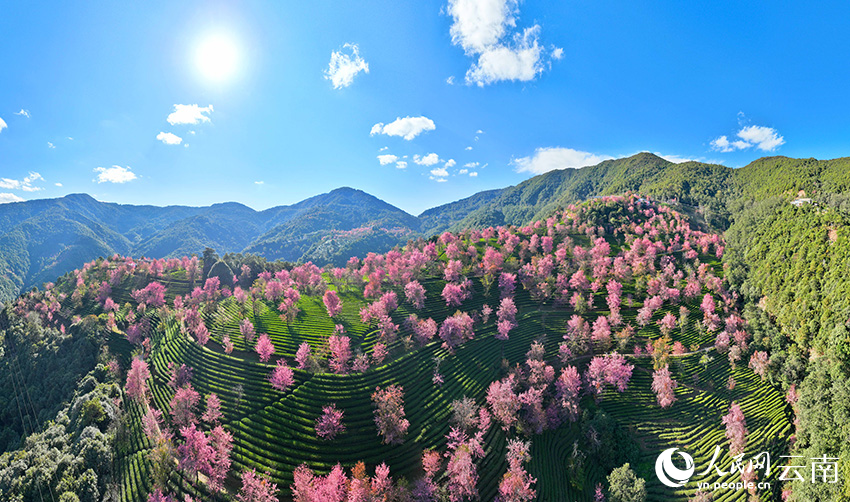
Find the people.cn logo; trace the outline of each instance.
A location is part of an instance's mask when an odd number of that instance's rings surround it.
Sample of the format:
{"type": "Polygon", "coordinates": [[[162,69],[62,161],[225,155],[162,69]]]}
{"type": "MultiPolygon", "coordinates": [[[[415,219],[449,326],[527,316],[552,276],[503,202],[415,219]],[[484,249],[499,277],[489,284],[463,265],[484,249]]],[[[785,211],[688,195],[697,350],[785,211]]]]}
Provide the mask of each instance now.
{"type": "Polygon", "coordinates": [[[695,469],[694,460],[689,454],[683,451],[677,453],[685,460],[685,469],[678,469],[673,463],[672,455],[676,453],[679,448],[671,448],[662,452],[656,460],[655,468],[658,479],[665,485],[672,488],[678,488],[685,485],[693,474],[695,469]]]}

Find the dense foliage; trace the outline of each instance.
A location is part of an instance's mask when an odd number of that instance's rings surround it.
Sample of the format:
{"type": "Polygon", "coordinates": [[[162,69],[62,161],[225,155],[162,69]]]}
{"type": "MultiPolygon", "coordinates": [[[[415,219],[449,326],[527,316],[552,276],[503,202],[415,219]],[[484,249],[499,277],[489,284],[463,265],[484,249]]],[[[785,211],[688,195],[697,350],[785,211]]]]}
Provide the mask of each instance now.
{"type": "MultiPolygon", "coordinates": [[[[22,436],[33,432],[55,416],[71,396],[82,376],[94,368],[96,362],[98,342],[95,336],[85,330],[81,323],[66,330],[43,324],[41,316],[34,312],[18,315],[8,308],[0,312],[0,383],[0,442],[0,452],[19,447],[22,436]],[[21,410],[26,410],[29,415],[23,414],[21,410]]],[[[44,310],[50,308],[42,303],[44,310]]]]}

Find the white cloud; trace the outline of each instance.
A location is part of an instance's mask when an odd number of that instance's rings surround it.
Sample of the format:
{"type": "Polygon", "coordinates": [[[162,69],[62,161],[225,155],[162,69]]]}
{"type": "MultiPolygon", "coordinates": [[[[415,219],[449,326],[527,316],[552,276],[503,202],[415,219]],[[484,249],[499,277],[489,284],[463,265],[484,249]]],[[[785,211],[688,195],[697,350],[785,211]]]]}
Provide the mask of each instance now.
{"type": "Polygon", "coordinates": [[[741,139],[753,145],[763,151],[772,151],[785,143],[784,138],[778,134],[776,130],[772,128],[763,126],[748,126],[741,129],[737,134],[741,139]]]}
{"type": "Polygon", "coordinates": [[[209,114],[213,112],[213,104],[206,107],[200,107],[196,104],[188,105],[174,104],[174,110],[167,118],[168,123],[172,125],[183,124],[196,124],[210,121],[209,114]]]}
{"type": "Polygon", "coordinates": [[[456,165],[456,161],[453,159],[449,159],[449,160],[445,162],[444,166],[447,168],[451,168],[455,166],[456,165]]]}
{"type": "Polygon", "coordinates": [[[478,176],[478,172],[473,172],[475,171],[469,173],[470,178],[471,177],[476,177],[478,176]]]}
{"type": "Polygon", "coordinates": [[[389,154],[386,154],[382,155],[378,155],[377,157],[380,163],[380,165],[387,165],[397,161],[399,158],[395,155],[389,154]]]}
{"type": "Polygon", "coordinates": [[[723,152],[729,152],[735,149],[729,141],[727,136],[723,135],[715,139],[710,142],[712,149],[723,152]]]}
{"type": "Polygon", "coordinates": [[[460,45],[468,55],[477,54],[498,43],[508,30],[516,25],[514,15],[517,11],[517,0],[449,0],[448,13],[454,20],[450,30],[452,41],[455,45],[460,45]]]}
{"type": "Polygon", "coordinates": [[[481,53],[477,62],[467,71],[465,79],[468,84],[476,84],[481,87],[500,81],[520,81],[527,82],[533,80],[543,71],[542,50],[538,43],[539,26],[535,26],[525,30],[522,34],[515,34],[513,46],[494,46],[481,53]]]}
{"type": "Polygon", "coordinates": [[[460,169],[458,172],[458,174],[468,174],[469,170],[464,168],[465,169],[460,169]]]}
{"type": "Polygon", "coordinates": [[[264,183],[264,181],[255,181],[254,184],[259,185],[263,185],[264,183]]]}
{"type": "MultiPolygon", "coordinates": [[[[764,151],[773,151],[777,148],[785,143],[784,137],[780,135],[776,129],[764,126],[749,125],[751,126],[743,126],[736,134],[739,140],[731,141],[726,135],[720,136],[709,143],[713,150],[726,153],[738,150],[742,150],[754,147],[764,151]]],[[[739,111],[739,125],[742,121],[742,113],[739,111]]]]}
{"type": "Polygon", "coordinates": [[[464,149],[468,151],[474,150],[473,149],[473,147],[472,146],[468,146],[464,149]]]}
{"type": "Polygon", "coordinates": [[[380,153],[381,152],[385,151],[389,149],[389,147],[385,146],[379,149],[380,153]]]}
{"type": "Polygon", "coordinates": [[[432,169],[430,172],[432,176],[437,177],[447,177],[449,174],[446,168],[444,167],[440,167],[438,168],[432,169]]]}
{"type": "Polygon", "coordinates": [[[68,137],[67,139],[71,141],[75,140],[74,139],[73,137],[68,137]]]}
{"type": "Polygon", "coordinates": [[[0,204],[10,203],[15,202],[21,202],[26,200],[16,195],[11,193],[0,193],[0,204]]]}
{"type": "Polygon", "coordinates": [[[431,166],[436,164],[440,161],[439,156],[435,153],[431,153],[421,157],[418,155],[414,155],[414,162],[419,165],[427,166],[431,166]]]}
{"type": "Polygon", "coordinates": [[[109,182],[110,183],[125,183],[137,179],[136,174],[132,172],[130,166],[122,167],[114,164],[111,168],[96,167],[93,171],[98,173],[95,181],[99,183],[109,182]]]}
{"type": "Polygon", "coordinates": [[[62,183],[60,183],[58,182],[53,184],[57,187],[61,187],[63,186],[62,183]]]}
{"type": "Polygon", "coordinates": [[[536,175],[557,169],[572,168],[579,168],[597,164],[605,160],[614,158],[606,155],[599,155],[567,148],[555,147],[537,148],[533,156],[525,157],[514,159],[511,162],[515,167],[516,172],[528,172],[536,175]]]}
{"type": "Polygon", "coordinates": [[[27,192],[33,192],[41,190],[43,188],[34,186],[33,182],[41,180],[44,181],[43,177],[38,172],[30,172],[23,180],[19,180],[6,178],[0,178],[0,188],[20,190],[27,192]]]}
{"type": "Polygon", "coordinates": [[[51,142],[48,141],[47,144],[48,148],[51,149],[55,149],[55,145],[51,142]]]}
{"type": "Polygon", "coordinates": [[[356,75],[360,72],[369,73],[369,65],[359,54],[358,45],[346,43],[341,50],[332,52],[328,68],[324,71],[326,79],[331,81],[334,89],[340,89],[351,85],[356,75]],[[348,48],[348,53],[344,52],[348,48]]]}
{"type": "Polygon", "coordinates": [[[403,118],[398,118],[394,121],[388,124],[378,123],[373,126],[369,135],[382,134],[390,136],[400,136],[409,141],[423,132],[436,130],[435,123],[430,119],[424,116],[414,117],[407,116],[403,118]]]}
{"type": "Polygon", "coordinates": [[[476,131],[476,134],[484,134],[484,131],[480,129],[476,131]]]}
{"type": "MultiPolygon", "coordinates": [[[[517,27],[516,20],[519,13],[517,0],[449,0],[447,13],[453,18],[450,32],[453,44],[462,47],[467,56],[479,58],[466,73],[465,79],[466,83],[482,86],[501,81],[532,81],[544,70],[544,52],[538,42],[540,26],[534,25],[521,31],[515,31],[517,27]]],[[[551,59],[562,59],[563,49],[554,47],[551,53],[551,59]]]]}
{"type": "Polygon", "coordinates": [[[189,134],[194,135],[196,134],[196,131],[192,130],[191,131],[190,129],[189,134]]]}
{"type": "Polygon", "coordinates": [[[454,85],[455,81],[455,77],[454,76],[450,76],[446,79],[446,83],[449,85],[454,85]]]}
{"type": "Polygon", "coordinates": [[[471,162],[464,164],[464,167],[467,168],[474,168],[478,167],[480,163],[478,162],[471,162]]]}
{"type": "Polygon", "coordinates": [[[167,145],[178,145],[182,142],[182,138],[172,133],[168,132],[160,132],[156,137],[156,139],[167,145]]]}
{"type": "Polygon", "coordinates": [[[2,132],[2,130],[8,127],[5,121],[1,118],[0,119],[0,132],[2,132]]]}
{"type": "Polygon", "coordinates": [[[18,112],[15,112],[15,115],[22,116],[27,117],[25,118],[30,118],[31,116],[28,110],[24,109],[22,109],[18,112]]]}
{"type": "Polygon", "coordinates": [[[447,179],[445,178],[433,178],[433,177],[431,178],[436,180],[434,181],[441,182],[447,182],[447,179]]]}
{"type": "Polygon", "coordinates": [[[404,169],[407,167],[408,163],[405,161],[397,161],[396,164],[396,168],[399,169],[404,169]]]}

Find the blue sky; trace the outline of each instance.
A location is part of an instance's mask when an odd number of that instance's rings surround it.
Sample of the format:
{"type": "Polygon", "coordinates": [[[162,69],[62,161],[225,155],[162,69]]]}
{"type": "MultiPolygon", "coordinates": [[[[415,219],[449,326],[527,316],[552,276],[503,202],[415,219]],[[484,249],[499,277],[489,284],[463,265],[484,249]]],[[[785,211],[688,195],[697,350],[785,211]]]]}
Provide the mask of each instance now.
{"type": "Polygon", "coordinates": [[[45,198],[86,191],[100,200],[125,203],[202,205],[235,200],[257,209],[292,203],[343,185],[361,189],[413,213],[487,189],[515,184],[545,170],[594,164],[603,159],[650,151],[675,159],[695,159],[740,166],[765,155],[825,158],[848,156],[850,97],[847,92],[850,6],[843,2],[802,3],[768,2],[561,2],[489,0],[449,0],[413,2],[150,2],[134,4],[107,2],[6,3],[0,13],[0,201],[45,198]]]}

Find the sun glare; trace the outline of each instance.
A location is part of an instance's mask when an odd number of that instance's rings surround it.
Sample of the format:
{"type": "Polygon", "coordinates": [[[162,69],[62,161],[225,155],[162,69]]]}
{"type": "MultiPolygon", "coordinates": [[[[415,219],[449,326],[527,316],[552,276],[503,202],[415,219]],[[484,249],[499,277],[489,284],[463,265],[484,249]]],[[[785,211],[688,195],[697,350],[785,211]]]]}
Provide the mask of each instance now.
{"type": "Polygon", "coordinates": [[[236,44],[232,38],[223,34],[213,34],[202,39],[197,46],[196,51],[196,65],[201,74],[208,80],[219,82],[226,80],[234,74],[237,68],[238,62],[238,52],[236,44]]]}

